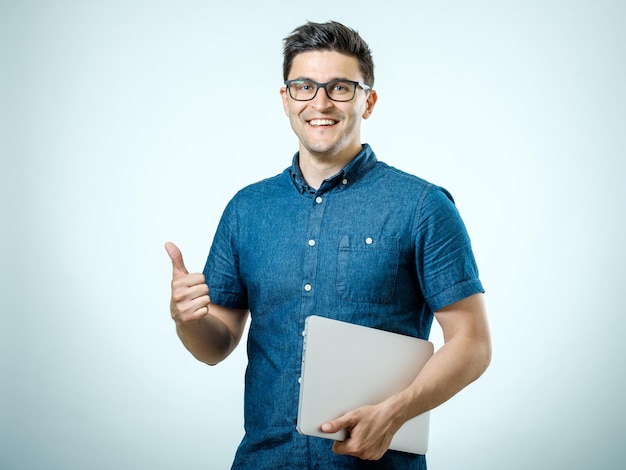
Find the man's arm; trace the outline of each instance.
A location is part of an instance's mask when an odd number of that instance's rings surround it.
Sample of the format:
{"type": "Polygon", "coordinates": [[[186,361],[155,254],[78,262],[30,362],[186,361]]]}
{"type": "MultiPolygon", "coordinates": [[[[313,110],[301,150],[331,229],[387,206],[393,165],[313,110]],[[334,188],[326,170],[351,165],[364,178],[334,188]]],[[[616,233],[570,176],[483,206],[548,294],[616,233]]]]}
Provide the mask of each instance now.
{"type": "Polygon", "coordinates": [[[408,388],[377,405],[363,407],[350,411],[341,417],[322,426],[324,432],[333,433],[346,428],[349,432],[349,437],[343,442],[335,442],[332,450],[337,453],[352,455],[363,459],[374,460],[380,459],[388,449],[393,436],[406,421],[443,403],[480,376],[488,367],[491,357],[491,343],[483,296],[482,294],[475,294],[438,311],[435,316],[443,331],[444,344],[425,365],[415,380],[408,388]]]}
{"type": "Polygon", "coordinates": [[[189,273],[185,267],[180,250],[172,243],[166,243],[165,248],[172,261],[173,271],[171,286],[172,290],[170,306],[171,315],[176,324],[177,334],[185,346],[195,358],[210,365],[214,365],[220,362],[234,350],[242,337],[248,315],[248,310],[232,309],[213,304],[210,300],[208,288],[203,273],[189,273]]]}

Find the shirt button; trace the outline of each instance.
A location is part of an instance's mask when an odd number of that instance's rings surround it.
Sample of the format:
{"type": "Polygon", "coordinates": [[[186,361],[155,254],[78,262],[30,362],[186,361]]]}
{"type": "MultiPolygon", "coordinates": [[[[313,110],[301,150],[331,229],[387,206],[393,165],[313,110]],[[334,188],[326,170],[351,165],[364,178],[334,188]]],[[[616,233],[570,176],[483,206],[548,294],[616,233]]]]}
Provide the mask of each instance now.
{"type": "Polygon", "coordinates": [[[313,287],[309,284],[305,284],[304,286],[304,290],[308,292],[310,292],[312,288],[313,287]]]}
{"type": "Polygon", "coordinates": [[[308,241],[308,245],[312,247],[315,246],[316,243],[314,239],[311,239],[308,241]]]}
{"type": "Polygon", "coordinates": [[[323,200],[321,196],[317,196],[319,197],[316,197],[315,202],[319,204],[322,203],[323,200]]]}
{"type": "Polygon", "coordinates": [[[344,178],[342,181],[342,185],[346,185],[348,182],[348,180],[344,178]]]}
{"type": "Polygon", "coordinates": [[[365,242],[367,245],[371,245],[373,243],[373,239],[371,237],[367,237],[365,240],[365,242]]]}

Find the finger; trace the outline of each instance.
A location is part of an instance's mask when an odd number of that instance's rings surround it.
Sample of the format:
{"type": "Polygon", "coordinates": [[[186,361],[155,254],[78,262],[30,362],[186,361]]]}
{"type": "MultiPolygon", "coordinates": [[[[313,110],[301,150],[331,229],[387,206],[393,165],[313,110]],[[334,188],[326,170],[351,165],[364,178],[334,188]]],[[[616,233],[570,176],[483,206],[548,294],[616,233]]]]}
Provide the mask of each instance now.
{"type": "Polygon", "coordinates": [[[190,288],[178,289],[173,290],[170,307],[172,318],[178,323],[184,323],[197,320],[209,314],[210,306],[211,302],[210,298],[207,294],[208,290],[205,284],[202,286],[195,286],[190,288]]]}
{"type": "Polygon", "coordinates": [[[344,429],[349,429],[353,426],[349,419],[344,416],[341,417],[336,419],[332,421],[325,423],[321,426],[321,430],[326,433],[332,434],[344,429]]]}
{"type": "Polygon", "coordinates": [[[336,454],[345,455],[349,455],[350,451],[347,446],[347,442],[345,441],[334,441],[332,447],[332,452],[336,454]]]}
{"type": "Polygon", "coordinates": [[[192,321],[196,320],[205,316],[209,313],[210,307],[209,308],[210,302],[208,295],[207,297],[196,299],[189,303],[185,311],[181,312],[180,316],[181,320],[186,321],[192,321]]]}
{"type": "Polygon", "coordinates": [[[208,294],[208,287],[206,284],[204,275],[201,273],[193,273],[189,274],[179,276],[172,279],[172,291],[176,294],[177,300],[181,300],[184,298],[193,298],[208,294]],[[188,290],[193,287],[193,291],[188,290]]]}
{"type": "Polygon", "coordinates": [[[335,426],[332,421],[328,423],[324,423],[321,427],[321,430],[326,433],[330,433],[329,434],[336,432],[335,426]]]}
{"type": "Polygon", "coordinates": [[[334,440],[332,447],[332,452],[336,454],[355,455],[356,451],[354,447],[355,444],[353,440],[351,435],[349,433],[344,440],[334,440]]]}
{"type": "Polygon", "coordinates": [[[173,270],[173,278],[180,277],[189,274],[184,264],[182,254],[179,248],[174,244],[170,242],[165,243],[165,248],[172,262],[173,270]]]}
{"type": "Polygon", "coordinates": [[[171,303],[176,312],[181,312],[188,311],[190,303],[199,299],[207,305],[210,304],[209,289],[205,281],[204,275],[200,273],[192,273],[182,276],[173,278],[171,284],[171,303]]]}

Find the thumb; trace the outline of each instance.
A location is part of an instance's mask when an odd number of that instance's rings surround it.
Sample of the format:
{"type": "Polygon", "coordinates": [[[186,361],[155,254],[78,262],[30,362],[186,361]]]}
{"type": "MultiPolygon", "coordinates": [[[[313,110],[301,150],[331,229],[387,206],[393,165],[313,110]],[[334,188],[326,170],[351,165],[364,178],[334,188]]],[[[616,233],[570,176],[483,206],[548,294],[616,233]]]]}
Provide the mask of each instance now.
{"type": "Polygon", "coordinates": [[[345,415],[341,417],[331,421],[325,423],[321,426],[321,430],[325,433],[335,433],[340,431],[344,429],[348,429],[352,426],[350,421],[345,415]]]}
{"type": "Polygon", "coordinates": [[[173,270],[173,277],[175,278],[189,274],[184,264],[182,254],[179,248],[174,244],[170,242],[165,243],[165,248],[172,262],[173,270]]]}

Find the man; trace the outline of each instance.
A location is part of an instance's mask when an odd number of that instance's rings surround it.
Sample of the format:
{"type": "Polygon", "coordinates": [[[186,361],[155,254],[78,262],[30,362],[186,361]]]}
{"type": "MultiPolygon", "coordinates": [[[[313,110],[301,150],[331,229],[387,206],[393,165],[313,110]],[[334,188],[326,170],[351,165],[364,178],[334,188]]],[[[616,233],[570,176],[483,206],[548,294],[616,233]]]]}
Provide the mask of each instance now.
{"type": "Polygon", "coordinates": [[[329,469],[374,468],[426,469],[425,457],[388,450],[392,436],[405,421],[441,404],[481,375],[490,361],[491,348],[481,286],[468,235],[448,192],[421,179],[395,169],[377,160],[371,148],[360,140],[361,121],[370,117],[377,101],[370,49],[356,32],[334,21],[322,24],[308,23],[296,29],[285,39],[283,72],[286,85],[280,90],[284,109],[299,140],[299,151],[294,157],[292,166],[279,175],[242,189],[228,204],[220,221],[203,274],[188,274],[177,246],[165,244],[173,265],[171,312],[181,341],[196,358],[208,364],[218,364],[239,344],[250,311],[244,414],[245,432],[232,468],[314,468],[329,469]],[[312,313],[427,339],[434,316],[442,328],[445,342],[407,389],[379,404],[356,409],[321,427],[328,434],[346,428],[350,436],[341,443],[297,434],[296,421],[304,321],[312,313]]]}

